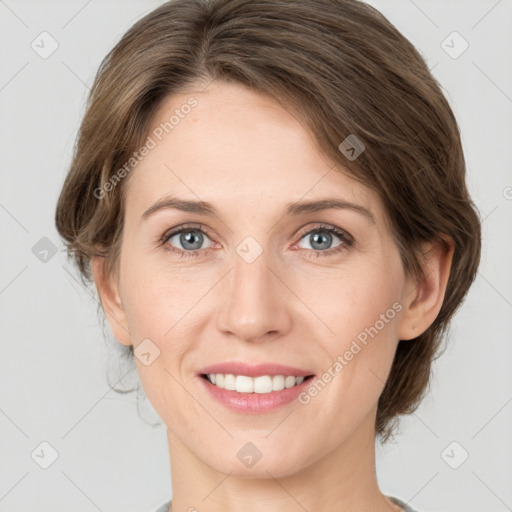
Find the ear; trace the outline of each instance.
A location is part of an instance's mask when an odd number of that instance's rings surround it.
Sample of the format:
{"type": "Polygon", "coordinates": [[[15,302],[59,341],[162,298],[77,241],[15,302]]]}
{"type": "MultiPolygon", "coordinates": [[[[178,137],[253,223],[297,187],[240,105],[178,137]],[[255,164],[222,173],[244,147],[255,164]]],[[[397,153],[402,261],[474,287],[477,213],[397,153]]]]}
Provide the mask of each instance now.
{"type": "Polygon", "coordinates": [[[114,337],[122,344],[127,346],[132,345],[131,338],[125,313],[118,290],[118,285],[113,275],[107,275],[105,268],[105,257],[93,256],[91,260],[91,269],[102,307],[109,324],[114,337]]]}
{"type": "Polygon", "coordinates": [[[399,340],[406,340],[414,339],[424,332],[434,321],[438,314],[443,303],[451,267],[454,249],[454,243],[451,238],[443,236],[446,244],[437,241],[422,245],[424,278],[421,282],[417,283],[410,279],[403,298],[403,313],[400,320],[399,329],[399,340]]]}

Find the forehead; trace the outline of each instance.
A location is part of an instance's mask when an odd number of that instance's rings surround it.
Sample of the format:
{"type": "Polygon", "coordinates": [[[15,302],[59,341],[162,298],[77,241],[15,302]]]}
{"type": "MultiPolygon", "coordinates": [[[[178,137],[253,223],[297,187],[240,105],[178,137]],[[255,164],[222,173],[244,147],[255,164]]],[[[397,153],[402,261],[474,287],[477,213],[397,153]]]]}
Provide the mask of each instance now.
{"type": "Polygon", "coordinates": [[[336,197],[363,205],[372,210],[377,218],[382,215],[380,203],[374,193],[345,173],[340,165],[329,161],[319,150],[308,132],[295,116],[273,99],[236,84],[215,83],[205,90],[197,89],[167,97],[153,117],[148,134],[151,140],[148,146],[153,146],[132,171],[127,192],[127,209],[140,214],[157,199],[167,194],[173,194],[185,199],[206,201],[232,209],[232,213],[243,211],[259,212],[264,207],[270,209],[297,201],[328,197],[336,197]]]}

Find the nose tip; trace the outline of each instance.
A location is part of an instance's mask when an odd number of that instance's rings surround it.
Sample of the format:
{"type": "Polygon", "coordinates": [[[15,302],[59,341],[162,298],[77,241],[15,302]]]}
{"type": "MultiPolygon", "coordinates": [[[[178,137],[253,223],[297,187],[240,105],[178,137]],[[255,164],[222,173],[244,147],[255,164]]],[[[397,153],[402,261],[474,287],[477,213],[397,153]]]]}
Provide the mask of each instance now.
{"type": "MultiPolygon", "coordinates": [[[[291,324],[283,294],[287,293],[285,288],[267,265],[266,259],[260,255],[249,264],[242,256],[238,258],[232,271],[227,275],[220,292],[219,305],[223,305],[218,317],[218,328],[225,333],[251,343],[273,339],[287,331],[291,324]]],[[[251,251],[251,242],[247,242],[249,254],[251,251]]]]}

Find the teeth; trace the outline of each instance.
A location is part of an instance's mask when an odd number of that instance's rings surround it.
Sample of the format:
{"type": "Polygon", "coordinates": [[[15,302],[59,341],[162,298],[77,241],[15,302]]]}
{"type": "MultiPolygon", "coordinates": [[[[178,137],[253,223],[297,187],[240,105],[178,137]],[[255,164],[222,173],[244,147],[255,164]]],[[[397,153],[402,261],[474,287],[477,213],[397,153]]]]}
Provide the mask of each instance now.
{"type": "Polygon", "coordinates": [[[300,384],[304,381],[304,377],[285,376],[281,375],[270,376],[268,375],[255,377],[251,377],[242,375],[224,374],[207,374],[207,377],[210,382],[220,388],[228,390],[234,390],[241,393],[256,393],[263,394],[290,388],[296,385],[300,384]]]}
{"type": "Polygon", "coordinates": [[[236,387],[235,382],[236,381],[235,376],[231,374],[228,374],[224,376],[224,381],[223,385],[224,389],[231,390],[235,390],[236,387]]]}

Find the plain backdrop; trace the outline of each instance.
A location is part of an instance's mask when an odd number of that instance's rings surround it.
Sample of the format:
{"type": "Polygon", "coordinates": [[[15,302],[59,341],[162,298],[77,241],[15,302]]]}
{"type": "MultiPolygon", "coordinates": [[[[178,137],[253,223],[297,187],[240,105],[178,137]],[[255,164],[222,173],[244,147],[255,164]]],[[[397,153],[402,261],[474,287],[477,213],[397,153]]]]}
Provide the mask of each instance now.
{"type": "MultiPolygon", "coordinates": [[[[92,0],[40,1],[0,0],[0,107],[1,153],[0,221],[1,225],[0,296],[1,362],[0,373],[0,511],[21,512],[151,511],[171,496],[170,470],[165,428],[147,400],[138,412],[135,394],[119,395],[107,385],[107,372],[114,381],[117,369],[107,367],[116,355],[105,341],[94,297],[84,288],[66,258],[54,224],[55,204],[69,164],[88,91],[102,58],[135,21],[162,3],[155,0],[92,0]]],[[[512,241],[512,160],[510,151],[512,136],[512,2],[491,0],[375,0],[371,2],[421,51],[442,87],[460,123],[467,162],[469,187],[483,219],[483,254],[479,274],[465,302],[453,322],[446,352],[435,364],[430,393],[416,413],[402,420],[400,433],[392,444],[377,447],[378,479],[383,492],[400,497],[422,512],[500,512],[512,509],[512,241]]]]}

